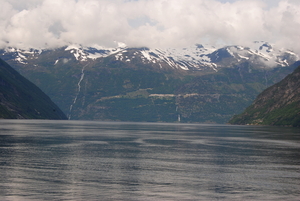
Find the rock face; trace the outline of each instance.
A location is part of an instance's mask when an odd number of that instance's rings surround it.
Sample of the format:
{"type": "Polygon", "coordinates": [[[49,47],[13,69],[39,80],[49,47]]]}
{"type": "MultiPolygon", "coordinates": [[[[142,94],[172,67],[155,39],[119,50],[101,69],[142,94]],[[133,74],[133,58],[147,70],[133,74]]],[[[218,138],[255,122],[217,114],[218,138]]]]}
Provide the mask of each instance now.
{"type": "Polygon", "coordinates": [[[265,90],[260,94],[258,96],[251,106],[250,106],[241,114],[233,117],[230,121],[231,124],[237,124],[272,125],[289,126],[300,127],[300,65],[294,72],[278,83],[270,87],[265,90]]]}
{"type": "Polygon", "coordinates": [[[5,119],[67,119],[65,115],[50,99],[47,95],[42,92],[39,88],[22,76],[5,62],[0,59],[0,118],[5,119]]]}

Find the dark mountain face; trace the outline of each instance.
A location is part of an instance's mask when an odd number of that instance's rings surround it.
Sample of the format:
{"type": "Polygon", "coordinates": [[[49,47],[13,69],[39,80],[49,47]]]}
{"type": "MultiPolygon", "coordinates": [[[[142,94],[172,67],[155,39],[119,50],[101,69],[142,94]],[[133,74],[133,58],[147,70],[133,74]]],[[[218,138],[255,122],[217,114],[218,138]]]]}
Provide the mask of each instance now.
{"type": "Polygon", "coordinates": [[[288,76],[278,83],[268,88],[258,95],[253,104],[246,109],[242,114],[235,116],[230,120],[230,123],[235,124],[253,124],[272,125],[291,126],[300,127],[300,65],[293,73],[288,76]]]}
{"type": "MultiPolygon", "coordinates": [[[[214,50],[199,45],[191,50],[186,49],[176,50],[152,50],[145,48],[123,48],[107,50],[103,49],[67,47],[54,50],[33,51],[29,52],[14,50],[7,52],[2,51],[2,57],[16,68],[19,72],[38,86],[67,114],[70,119],[129,121],[175,122],[179,120],[183,122],[204,122],[225,123],[235,114],[242,112],[255,98],[265,88],[279,81],[294,70],[296,66],[290,66],[295,60],[295,54],[278,52],[267,56],[261,52],[237,46],[214,50]],[[263,59],[269,58],[269,62],[275,62],[277,66],[270,68],[263,59]],[[282,60],[283,53],[290,56],[282,60]]],[[[262,47],[261,51],[265,51],[266,47],[262,47]]]]}
{"type": "Polygon", "coordinates": [[[0,118],[15,119],[66,119],[66,117],[62,111],[51,101],[49,97],[45,94],[37,87],[32,83],[22,76],[16,71],[10,67],[7,63],[0,59],[0,118]]]}

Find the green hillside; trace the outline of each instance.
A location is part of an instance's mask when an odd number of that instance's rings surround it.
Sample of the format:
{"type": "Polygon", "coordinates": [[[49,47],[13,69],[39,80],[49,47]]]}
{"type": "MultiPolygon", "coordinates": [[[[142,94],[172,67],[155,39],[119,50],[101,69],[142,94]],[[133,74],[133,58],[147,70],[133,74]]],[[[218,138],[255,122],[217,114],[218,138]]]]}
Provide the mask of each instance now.
{"type": "Polygon", "coordinates": [[[234,116],[228,123],[235,124],[243,124],[266,125],[291,126],[300,127],[300,65],[294,72],[278,83],[270,87],[262,92],[256,99],[251,106],[248,107],[242,114],[234,116]]]}

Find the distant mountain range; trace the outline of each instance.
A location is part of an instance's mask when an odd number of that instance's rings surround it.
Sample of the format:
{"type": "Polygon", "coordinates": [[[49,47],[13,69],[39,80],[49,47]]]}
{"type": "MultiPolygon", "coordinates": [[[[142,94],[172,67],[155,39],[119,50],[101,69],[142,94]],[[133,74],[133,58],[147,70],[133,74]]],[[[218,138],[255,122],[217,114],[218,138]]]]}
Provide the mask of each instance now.
{"type": "Polygon", "coordinates": [[[265,42],[254,42],[252,47],[228,46],[219,48],[208,46],[197,45],[187,48],[171,49],[130,48],[121,42],[117,48],[89,47],[83,47],[79,45],[72,45],[51,50],[23,50],[12,48],[8,48],[0,51],[1,57],[27,78],[39,87],[67,114],[69,119],[110,120],[117,121],[196,122],[226,123],[235,114],[241,113],[255,98],[265,88],[281,80],[295,69],[300,56],[291,51],[277,48],[265,42]]]}
{"type": "Polygon", "coordinates": [[[5,119],[67,119],[64,113],[51,101],[49,97],[45,94],[37,87],[32,83],[22,76],[5,62],[0,59],[0,118],[5,119]]]}
{"type": "MultiPolygon", "coordinates": [[[[247,61],[260,68],[281,66],[283,67],[288,66],[299,60],[299,56],[293,52],[288,50],[274,48],[271,44],[261,41],[257,41],[253,43],[252,47],[234,46],[227,46],[219,48],[212,46],[195,45],[191,47],[185,48],[150,49],[148,48],[130,48],[122,43],[118,43],[118,47],[114,48],[106,48],[98,46],[92,47],[84,47],[80,45],[71,45],[67,47],[59,48],[54,51],[63,51],[71,53],[75,59],[82,62],[112,56],[114,56],[116,61],[131,63],[138,60],[145,64],[150,64],[159,66],[161,68],[169,68],[187,70],[206,70],[208,69],[216,71],[220,68],[234,66],[247,61]]],[[[8,48],[1,51],[3,56],[13,57],[15,61],[22,64],[26,64],[40,56],[41,54],[50,51],[48,50],[38,50],[34,49],[26,50],[22,50],[14,48],[8,48]]],[[[60,61],[59,56],[54,63],[55,64],[60,61]]]]}
{"type": "Polygon", "coordinates": [[[234,116],[230,121],[230,123],[235,124],[267,125],[272,125],[289,126],[300,127],[300,65],[293,73],[288,76],[278,83],[268,88],[261,93],[260,93],[251,106],[248,107],[242,114],[234,116]]]}

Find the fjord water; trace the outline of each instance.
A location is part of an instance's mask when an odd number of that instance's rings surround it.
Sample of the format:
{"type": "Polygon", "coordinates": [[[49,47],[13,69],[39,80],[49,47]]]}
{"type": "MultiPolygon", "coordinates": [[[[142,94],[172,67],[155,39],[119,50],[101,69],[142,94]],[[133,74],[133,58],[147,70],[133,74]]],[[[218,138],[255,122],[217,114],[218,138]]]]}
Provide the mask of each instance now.
{"type": "Polygon", "coordinates": [[[296,128],[289,128],[258,126],[242,126],[199,124],[130,123],[83,121],[18,120],[0,120],[0,200],[300,200],[300,130],[296,128]]]}

